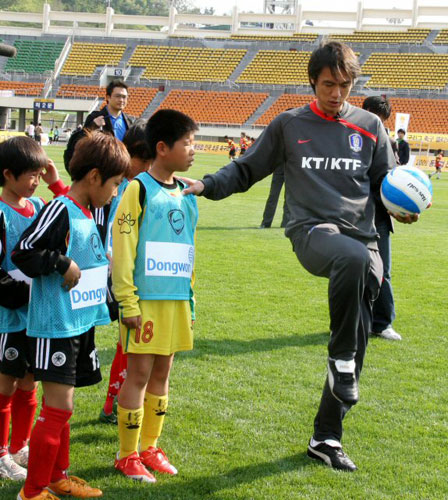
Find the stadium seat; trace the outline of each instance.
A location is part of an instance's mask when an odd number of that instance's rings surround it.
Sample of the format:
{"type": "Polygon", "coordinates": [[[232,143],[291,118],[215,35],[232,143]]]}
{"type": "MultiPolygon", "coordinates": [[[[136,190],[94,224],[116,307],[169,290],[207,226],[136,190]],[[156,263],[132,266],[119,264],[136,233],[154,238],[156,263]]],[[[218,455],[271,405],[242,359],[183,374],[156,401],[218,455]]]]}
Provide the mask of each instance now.
{"type": "Polygon", "coordinates": [[[448,55],[444,54],[426,54],[411,53],[407,54],[397,53],[372,53],[362,67],[362,74],[372,76],[366,83],[364,87],[372,88],[443,89],[448,83],[448,55]]]}
{"type": "Polygon", "coordinates": [[[191,47],[178,47],[138,45],[129,61],[130,66],[145,67],[142,77],[150,79],[161,79],[191,81],[226,81],[230,76],[246,53],[246,50],[238,49],[215,49],[191,47]]]}
{"type": "Polygon", "coordinates": [[[330,34],[328,38],[351,43],[372,43],[379,44],[377,43],[398,44],[422,44],[430,33],[431,29],[411,29],[411,28],[405,31],[387,32],[371,31],[355,31],[351,34],[330,34]]]}
{"type": "Polygon", "coordinates": [[[27,73],[42,73],[45,71],[54,70],[54,65],[62,50],[64,43],[58,42],[35,40],[17,40],[13,43],[17,50],[17,55],[7,61],[5,68],[5,72],[19,71],[23,71],[27,73]]]}
{"type": "MultiPolygon", "coordinates": [[[[407,113],[411,115],[409,127],[409,132],[434,133],[439,133],[446,134],[448,130],[448,100],[433,99],[405,98],[396,98],[392,97],[390,100],[392,108],[392,114],[386,124],[389,129],[394,129],[395,119],[395,113],[407,113]]],[[[283,94],[272,105],[254,124],[262,127],[268,125],[272,119],[280,113],[285,111],[290,108],[294,108],[303,106],[314,100],[314,95],[283,94]]],[[[355,106],[361,107],[365,96],[351,96],[348,101],[355,106]]]]}
{"type": "Polygon", "coordinates": [[[61,72],[64,75],[91,75],[97,66],[116,65],[120,62],[126,48],[125,44],[86,43],[75,42],[72,46],[70,53],[61,72]]]}
{"type": "Polygon", "coordinates": [[[44,83],[25,82],[15,81],[0,81],[0,90],[10,90],[14,91],[15,95],[22,96],[39,96],[42,94],[44,83]]]}
{"type": "Polygon", "coordinates": [[[269,95],[265,93],[199,91],[177,90],[172,90],[161,104],[159,109],[177,109],[189,115],[198,123],[225,124],[233,124],[242,125],[256,110],[265,100],[269,95]]]}

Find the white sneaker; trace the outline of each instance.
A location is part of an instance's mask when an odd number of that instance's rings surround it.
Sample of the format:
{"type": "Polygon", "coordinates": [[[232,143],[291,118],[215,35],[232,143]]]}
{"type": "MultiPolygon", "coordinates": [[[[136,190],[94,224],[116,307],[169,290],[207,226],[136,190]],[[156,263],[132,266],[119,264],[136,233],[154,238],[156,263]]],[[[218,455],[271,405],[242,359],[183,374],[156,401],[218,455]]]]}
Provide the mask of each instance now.
{"type": "Polygon", "coordinates": [[[389,327],[384,330],[383,331],[378,333],[373,333],[377,336],[388,340],[402,340],[402,338],[400,334],[395,331],[392,327],[389,327]]]}
{"type": "Polygon", "coordinates": [[[0,478],[11,479],[11,480],[20,481],[26,479],[27,474],[27,470],[15,463],[11,456],[8,453],[0,458],[0,478]]]}
{"type": "Polygon", "coordinates": [[[27,467],[28,465],[29,453],[29,447],[25,446],[16,453],[15,454],[11,454],[11,456],[15,463],[23,467],[27,467]]]}

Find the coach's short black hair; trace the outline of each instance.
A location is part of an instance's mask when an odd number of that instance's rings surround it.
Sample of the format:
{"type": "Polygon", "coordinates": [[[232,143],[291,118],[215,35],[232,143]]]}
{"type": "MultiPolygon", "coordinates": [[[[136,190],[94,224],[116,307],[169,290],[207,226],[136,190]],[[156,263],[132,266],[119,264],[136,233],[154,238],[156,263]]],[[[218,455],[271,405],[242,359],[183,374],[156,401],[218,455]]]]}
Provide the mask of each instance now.
{"type": "Polygon", "coordinates": [[[402,134],[406,135],[406,131],[402,128],[401,128],[397,130],[397,134],[400,133],[404,133],[402,134]]]}
{"type": "Polygon", "coordinates": [[[347,44],[336,41],[324,41],[318,48],[313,51],[309,60],[308,67],[308,75],[311,87],[315,91],[315,84],[321,72],[325,67],[329,68],[333,76],[342,73],[347,73],[352,82],[361,74],[361,68],[357,56],[347,44]]]}
{"type": "Polygon", "coordinates": [[[148,121],[146,126],[145,135],[146,141],[148,145],[151,159],[155,159],[157,154],[157,143],[161,141],[168,145],[169,148],[172,148],[176,142],[188,133],[197,131],[198,127],[195,121],[187,115],[179,111],[171,109],[163,109],[156,112],[148,121]]]}
{"type": "Polygon", "coordinates": [[[127,149],[131,157],[137,157],[143,160],[150,160],[150,153],[149,148],[145,139],[145,130],[147,121],[143,119],[137,119],[127,131],[123,139],[123,142],[127,149]]]}
{"type": "Polygon", "coordinates": [[[38,142],[26,136],[16,136],[4,141],[0,143],[0,186],[4,186],[5,180],[3,173],[7,168],[13,175],[16,179],[25,172],[37,170],[48,166],[48,158],[45,152],[38,142]]]}
{"type": "Polygon", "coordinates": [[[69,171],[72,181],[81,181],[92,169],[97,168],[100,174],[103,184],[110,178],[119,175],[127,175],[130,167],[130,157],[123,143],[117,139],[111,134],[98,131],[92,132],[86,129],[84,137],[77,142],[74,149],[74,153],[69,164],[69,171]]]}
{"type": "Polygon", "coordinates": [[[392,109],[389,101],[387,97],[381,96],[370,96],[363,101],[362,108],[380,117],[385,121],[390,117],[392,109]]]}
{"type": "Polygon", "coordinates": [[[106,96],[111,96],[114,89],[114,88],[119,87],[123,88],[127,90],[128,90],[128,86],[124,81],[120,80],[113,80],[107,85],[106,90],[106,96]]]}

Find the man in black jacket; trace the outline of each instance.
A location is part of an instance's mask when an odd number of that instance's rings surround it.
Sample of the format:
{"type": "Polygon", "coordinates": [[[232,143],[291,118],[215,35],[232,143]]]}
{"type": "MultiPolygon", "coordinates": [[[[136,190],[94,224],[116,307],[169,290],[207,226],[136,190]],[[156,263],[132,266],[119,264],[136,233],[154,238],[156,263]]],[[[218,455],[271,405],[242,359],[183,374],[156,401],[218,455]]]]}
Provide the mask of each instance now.
{"type": "Polygon", "coordinates": [[[123,112],[127,104],[128,94],[128,87],[122,80],[114,80],[106,87],[106,99],[107,105],[98,111],[94,111],[87,116],[83,128],[79,130],[75,130],[70,137],[64,152],[64,164],[68,173],[69,171],[68,165],[73,155],[76,143],[85,135],[84,129],[89,129],[93,130],[100,129],[106,132],[112,133],[117,138],[122,141],[124,136],[134,121],[134,119],[130,117],[123,112]]]}
{"type": "Polygon", "coordinates": [[[106,87],[106,99],[107,105],[99,111],[94,111],[87,116],[84,125],[85,128],[94,129],[100,128],[106,131],[113,133],[119,140],[123,140],[124,135],[134,120],[123,112],[127,104],[128,94],[128,87],[122,80],[114,80],[106,87]]]}

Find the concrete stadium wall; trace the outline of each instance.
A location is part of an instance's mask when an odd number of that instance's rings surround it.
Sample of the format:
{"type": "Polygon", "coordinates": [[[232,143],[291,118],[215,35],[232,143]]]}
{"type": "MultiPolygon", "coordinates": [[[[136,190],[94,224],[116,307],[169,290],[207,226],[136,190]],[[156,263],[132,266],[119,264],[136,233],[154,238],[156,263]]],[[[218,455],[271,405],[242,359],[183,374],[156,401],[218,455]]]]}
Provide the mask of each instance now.
{"type": "Polygon", "coordinates": [[[166,38],[170,36],[205,38],[215,36],[219,38],[242,34],[259,35],[286,35],[296,33],[315,33],[319,34],[351,32],[355,29],[360,30],[395,31],[410,28],[427,28],[435,30],[446,28],[448,24],[448,5],[420,5],[418,0],[413,0],[412,9],[395,9],[365,8],[362,0],[357,3],[356,10],[332,11],[313,9],[304,9],[299,0],[294,15],[240,13],[235,5],[230,16],[179,14],[173,6],[168,16],[137,16],[116,14],[112,8],[108,7],[105,13],[66,12],[52,11],[49,4],[44,4],[43,13],[1,12],[0,21],[0,34],[28,35],[60,35],[113,37],[122,38],[166,38]],[[276,26],[283,25],[289,29],[248,29],[243,23],[257,23],[276,26]],[[386,20],[391,18],[403,20],[400,25],[389,24],[386,20]],[[204,29],[219,25],[229,26],[229,30],[204,29]],[[26,27],[1,24],[5,22],[30,25],[26,27]],[[143,30],[139,28],[143,25],[149,29],[143,30]],[[310,20],[315,26],[308,26],[310,20]]]}

